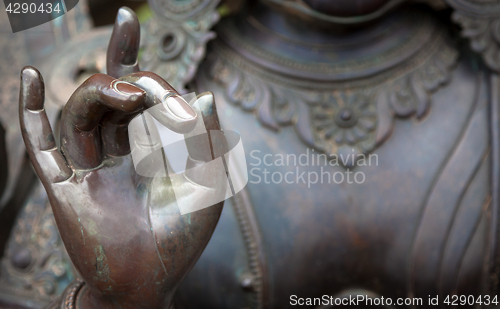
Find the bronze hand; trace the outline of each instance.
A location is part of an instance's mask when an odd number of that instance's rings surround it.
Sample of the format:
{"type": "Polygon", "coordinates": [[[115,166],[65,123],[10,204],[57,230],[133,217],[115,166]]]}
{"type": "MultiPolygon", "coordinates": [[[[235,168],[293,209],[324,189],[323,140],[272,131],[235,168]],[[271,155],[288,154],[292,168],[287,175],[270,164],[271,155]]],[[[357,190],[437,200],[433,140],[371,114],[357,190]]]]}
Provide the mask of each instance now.
{"type": "MultiPolygon", "coordinates": [[[[165,176],[147,177],[137,174],[131,159],[127,128],[131,119],[147,108],[163,103],[159,93],[176,91],[154,73],[139,72],[137,57],[139,37],[139,25],[135,14],[127,9],[120,9],[108,52],[108,71],[113,77],[102,74],[93,75],[77,89],[63,110],[60,123],[61,149],[57,148],[54,136],[44,110],[44,84],[40,73],[33,67],[24,68],[21,75],[20,118],[23,137],[32,163],[48,194],[62,239],[73,262],[86,284],[76,297],[76,307],[81,308],[168,308],[177,286],[197,260],[208,242],[219,218],[223,203],[185,215],[180,214],[170,178],[165,176]]],[[[213,94],[208,93],[198,97],[202,117],[207,130],[220,130],[213,94]]],[[[189,131],[190,125],[165,116],[166,112],[156,118],[181,133],[189,131]]],[[[213,154],[208,156],[194,155],[188,142],[190,157],[190,164],[201,164],[214,158],[213,154]]],[[[202,170],[201,179],[208,175],[217,181],[225,177],[225,172],[208,168],[202,170]]],[[[178,109],[196,118],[189,106],[177,98],[178,109]]],[[[185,186],[196,189],[198,176],[189,178],[186,175],[185,186]]],[[[201,200],[207,189],[203,190],[195,200],[201,200]]]]}

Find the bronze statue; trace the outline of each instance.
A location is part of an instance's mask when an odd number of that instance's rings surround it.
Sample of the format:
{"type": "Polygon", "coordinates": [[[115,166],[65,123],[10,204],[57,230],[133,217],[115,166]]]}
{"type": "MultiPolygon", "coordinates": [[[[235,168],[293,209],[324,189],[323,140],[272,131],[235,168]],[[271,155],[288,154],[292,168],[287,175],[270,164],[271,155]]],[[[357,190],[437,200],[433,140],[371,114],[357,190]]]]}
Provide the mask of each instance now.
{"type": "MultiPolygon", "coordinates": [[[[143,29],[141,68],[155,73],[140,72],[136,61],[139,48],[139,25],[132,12],[121,9],[112,35],[109,30],[94,33],[71,44],[57,55],[76,53],[63,65],[51,65],[46,82],[51,105],[63,107],[72,86],[57,94],[56,85],[79,64],[89,72],[104,72],[102,54],[106,52],[105,43],[111,35],[107,56],[107,75],[95,75],[82,84],[64,107],[59,125],[61,142],[59,151],[43,111],[43,85],[39,72],[29,67],[23,71],[21,109],[23,133],[31,160],[47,191],[62,238],[81,279],[75,280],[51,306],[62,308],[166,308],[172,303],[175,308],[282,308],[306,306],[305,300],[321,299],[313,308],[330,308],[335,304],[322,302],[324,295],[337,299],[366,295],[374,299],[382,297],[394,300],[388,307],[427,307],[431,298],[439,297],[439,307],[451,307],[452,296],[472,296],[475,300],[468,307],[493,305],[498,292],[499,132],[498,67],[500,2],[471,0],[424,1],[380,0],[335,1],[309,0],[300,1],[266,0],[248,3],[239,13],[218,20],[217,1],[203,0],[180,3],[168,0],[150,0],[155,16],[143,29]],[[222,204],[193,213],[189,218],[160,207],[158,221],[165,225],[147,225],[140,210],[148,204],[142,193],[156,195],[150,205],[171,205],[168,178],[121,177],[132,174],[125,124],[138,113],[162,100],[156,93],[174,89],[162,79],[169,81],[179,92],[212,91],[218,105],[207,103],[203,116],[209,130],[229,129],[239,132],[245,146],[249,176],[247,188],[222,204]],[[463,27],[461,34],[452,26],[448,15],[452,10],[451,19],[463,27]],[[113,93],[117,80],[125,89],[113,93]],[[408,299],[412,303],[394,303],[399,299],[408,299]]],[[[17,265],[25,265],[21,249],[17,265]]],[[[187,105],[183,110],[195,117],[187,105]]]]}

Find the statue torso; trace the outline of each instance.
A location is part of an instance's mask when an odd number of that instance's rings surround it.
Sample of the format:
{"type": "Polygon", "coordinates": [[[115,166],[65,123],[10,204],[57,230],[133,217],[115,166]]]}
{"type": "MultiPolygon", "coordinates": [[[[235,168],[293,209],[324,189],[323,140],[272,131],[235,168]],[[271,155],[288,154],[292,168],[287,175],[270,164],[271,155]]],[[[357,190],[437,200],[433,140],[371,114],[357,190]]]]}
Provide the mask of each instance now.
{"type": "Polygon", "coordinates": [[[203,308],[232,308],[253,304],[260,308],[284,308],[290,306],[291,295],[302,297],[343,296],[360,292],[387,297],[423,297],[426,302],[428,295],[477,295],[485,293],[487,276],[484,272],[485,259],[488,255],[491,157],[490,152],[490,77],[478,59],[452,41],[446,27],[427,13],[415,11],[409,15],[393,16],[382,26],[368,33],[360,33],[328,42],[319,37],[309,37],[309,42],[294,41],[284,30],[288,21],[275,19],[272,30],[265,15],[223,21],[218,25],[219,37],[213,44],[195,82],[199,91],[212,90],[218,100],[223,128],[240,132],[245,147],[249,173],[247,193],[227,203],[219,226],[202,257],[179,290],[178,303],[203,308]],[[356,122],[338,119],[347,109],[356,122]],[[353,166],[348,161],[353,156],[364,160],[353,166]],[[246,247],[246,257],[234,252],[246,247]],[[217,293],[242,297],[219,297],[217,293]],[[205,295],[198,302],[192,295],[205,295]],[[240,302],[246,296],[249,302],[240,302]]]}

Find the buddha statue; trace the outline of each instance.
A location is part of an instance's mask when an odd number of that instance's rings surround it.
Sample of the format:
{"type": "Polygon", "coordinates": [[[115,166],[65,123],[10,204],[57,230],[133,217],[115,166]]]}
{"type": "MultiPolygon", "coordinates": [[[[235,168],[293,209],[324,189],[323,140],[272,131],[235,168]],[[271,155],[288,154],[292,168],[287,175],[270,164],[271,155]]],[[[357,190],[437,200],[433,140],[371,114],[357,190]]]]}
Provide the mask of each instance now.
{"type": "Polygon", "coordinates": [[[470,307],[494,305],[498,293],[499,131],[499,4],[495,1],[465,0],[429,1],[380,0],[322,1],[263,0],[246,3],[239,12],[219,19],[216,0],[184,1],[150,0],[154,16],[141,30],[133,12],[121,9],[113,31],[101,30],[79,38],[39,66],[45,78],[45,106],[63,110],[62,116],[43,116],[41,73],[29,66],[22,73],[20,112],[24,138],[32,162],[48,194],[60,234],[75,270],[67,269],[77,278],[49,308],[287,308],[292,306],[333,307],[340,300],[363,297],[361,306],[398,307],[425,307],[429,305],[453,306],[453,296],[467,295],[483,301],[464,304],[470,307]],[[77,116],[82,97],[107,95],[108,84],[125,81],[132,98],[113,93],[106,106],[117,113],[139,114],[155,89],[136,82],[142,78],[171,91],[205,93],[206,108],[200,115],[211,130],[226,129],[240,133],[248,166],[248,183],[244,190],[220,204],[192,213],[189,218],[166,210],[173,202],[168,193],[168,179],[159,182],[119,176],[130,170],[129,151],[119,125],[98,113],[77,116]],[[164,226],[143,224],[141,191],[157,196],[156,205],[166,205],[158,215],[164,226]],[[78,121],[88,122],[108,139],[71,133],[78,121]],[[83,80],[75,79],[76,65],[99,74],[83,80]],[[49,120],[60,137],[60,146],[51,138],[49,120]],[[112,100],[123,100],[133,108],[126,111],[112,100]],[[65,189],[52,183],[73,179],[65,189]],[[89,223],[103,213],[96,226],[89,223]],[[83,213],[90,205],[95,213],[83,213]],[[372,302],[383,297],[386,303],[372,302]]]}

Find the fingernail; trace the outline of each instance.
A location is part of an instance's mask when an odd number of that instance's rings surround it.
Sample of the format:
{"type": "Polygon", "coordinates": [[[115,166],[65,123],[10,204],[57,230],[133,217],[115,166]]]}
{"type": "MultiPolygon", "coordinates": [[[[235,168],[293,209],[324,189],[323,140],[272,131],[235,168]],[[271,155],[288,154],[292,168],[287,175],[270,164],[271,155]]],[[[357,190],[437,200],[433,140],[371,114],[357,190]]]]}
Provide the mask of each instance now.
{"type": "Polygon", "coordinates": [[[117,92],[123,95],[130,96],[137,95],[135,96],[140,96],[145,94],[145,91],[138,87],[126,82],[118,80],[114,80],[112,84],[113,89],[117,92]]]}
{"type": "Polygon", "coordinates": [[[164,100],[167,109],[171,111],[174,115],[182,119],[186,119],[187,120],[196,118],[196,113],[190,105],[181,97],[175,94],[168,93],[165,97],[164,100]]]}

